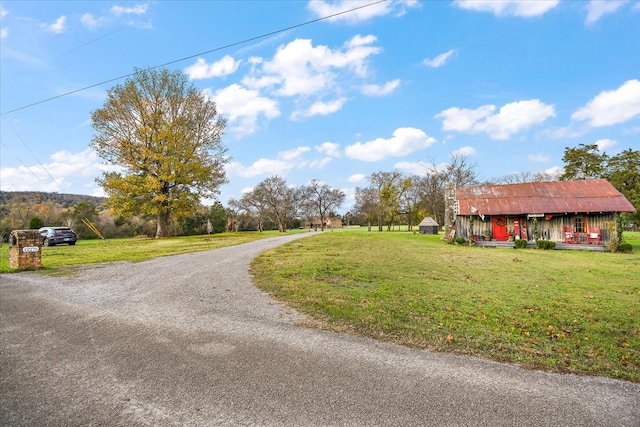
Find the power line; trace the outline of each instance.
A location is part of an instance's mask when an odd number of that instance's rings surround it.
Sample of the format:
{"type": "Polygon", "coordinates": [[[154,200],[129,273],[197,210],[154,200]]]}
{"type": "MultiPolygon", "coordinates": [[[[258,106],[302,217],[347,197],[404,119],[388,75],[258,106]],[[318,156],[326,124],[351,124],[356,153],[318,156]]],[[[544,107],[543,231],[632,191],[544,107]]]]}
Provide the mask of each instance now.
{"type": "Polygon", "coordinates": [[[45,185],[44,181],[36,174],[14,153],[13,152],[4,142],[0,141],[0,144],[3,146],[12,153],[21,164],[39,181],[44,185],[45,185]]]}
{"type": "Polygon", "coordinates": [[[23,144],[29,152],[36,160],[42,168],[53,181],[59,189],[61,187],[56,180],[49,171],[39,159],[31,150],[24,140],[22,138],[11,124],[10,123],[10,127],[17,137],[23,144]]]}
{"type": "Polygon", "coordinates": [[[75,47],[63,53],[62,55],[65,55],[80,49],[88,45],[98,41],[120,31],[126,27],[122,26],[114,30],[99,37],[93,39],[88,42],[85,43],[75,47]]]}
{"type": "MultiPolygon", "coordinates": [[[[148,67],[147,70],[152,70],[170,65],[190,59],[233,47],[271,36],[332,18],[346,14],[378,4],[390,1],[388,0],[378,0],[371,3],[319,18],[253,37],[195,54],[158,65],[152,67],[148,67]]],[[[126,78],[133,76],[137,73],[135,72],[127,74],[74,90],[39,101],[1,113],[0,116],[2,116],[32,107],[44,103],[67,96],[89,89],[126,78]]]]}

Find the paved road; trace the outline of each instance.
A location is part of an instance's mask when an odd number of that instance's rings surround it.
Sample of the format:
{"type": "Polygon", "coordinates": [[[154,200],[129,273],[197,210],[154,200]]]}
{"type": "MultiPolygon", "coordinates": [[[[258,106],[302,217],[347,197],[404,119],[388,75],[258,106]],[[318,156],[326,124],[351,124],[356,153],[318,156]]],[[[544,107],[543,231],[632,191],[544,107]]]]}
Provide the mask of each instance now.
{"type": "Polygon", "coordinates": [[[421,426],[640,426],[640,384],[523,370],[515,366],[400,347],[369,340],[296,326],[297,314],[273,302],[252,286],[247,264],[258,252],[313,233],[273,238],[219,250],[162,258],[138,264],[121,263],[81,268],[69,276],[53,277],[35,273],[0,275],[0,426],[246,426],[421,426]]]}

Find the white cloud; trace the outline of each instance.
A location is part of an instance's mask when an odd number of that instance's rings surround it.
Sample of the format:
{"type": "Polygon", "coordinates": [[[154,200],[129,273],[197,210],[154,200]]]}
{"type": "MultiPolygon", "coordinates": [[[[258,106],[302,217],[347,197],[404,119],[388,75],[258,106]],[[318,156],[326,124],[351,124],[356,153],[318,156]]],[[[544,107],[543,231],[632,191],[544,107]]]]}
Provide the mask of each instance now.
{"type": "Polygon", "coordinates": [[[537,0],[533,1],[529,0],[455,0],[454,4],[463,9],[484,12],[490,12],[497,16],[505,16],[532,17],[542,15],[555,7],[559,4],[559,0],[537,0]]]}
{"type": "Polygon", "coordinates": [[[219,90],[212,94],[210,90],[204,92],[215,101],[220,113],[224,115],[232,126],[229,130],[234,133],[239,137],[254,133],[258,128],[257,120],[260,114],[268,119],[272,119],[279,116],[280,112],[277,102],[271,99],[260,96],[258,91],[247,89],[237,84],[233,84],[225,88],[219,90]]]}
{"type": "Polygon", "coordinates": [[[308,163],[308,169],[321,169],[325,168],[328,164],[332,162],[333,158],[331,157],[324,157],[324,158],[313,160],[308,163]]]}
{"type": "Polygon", "coordinates": [[[351,175],[348,179],[348,182],[353,183],[358,183],[363,181],[367,178],[366,177],[365,175],[361,173],[351,175]]]}
{"type": "Polygon", "coordinates": [[[425,162],[420,161],[418,162],[412,162],[402,161],[404,162],[399,162],[394,165],[394,168],[400,170],[405,171],[412,175],[423,175],[427,172],[429,165],[425,162]]]}
{"type": "MultiPolygon", "coordinates": [[[[8,38],[9,32],[8,28],[4,27],[1,27],[3,28],[0,28],[0,40],[8,38]]],[[[0,19],[3,18],[9,14],[9,11],[5,9],[0,4],[0,19]]]]}
{"type": "Polygon", "coordinates": [[[227,55],[217,61],[208,65],[204,58],[198,58],[195,64],[185,68],[184,73],[192,80],[208,79],[214,77],[223,77],[234,73],[238,68],[241,63],[241,60],[235,61],[231,56],[227,55]]]}
{"type": "Polygon", "coordinates": [[[267,159],[263,158],[255,161],[249,166],[244,166],[237,162],[232,162],[227,165],[226,170],[228,175],[249,178],[262,175],[267,176],[273,175],[286,176],[291,169],[302,168],[308,166],[309,162],[304,159],[303,154],[311,150],[307,147],[297,147],[297,148],[279,153],[275,159],[267,159]]]}
{"type": "Polygon", "coordinates": [[[606,138],[607,139],[600,139],[595,142],[595,145],[597,145],[599,151],[604,152],[608,149],[610,149],[617,145],[618,143],[617,141],[606,138]]]}
{"type": "Polygon", "coordinates": [[[553,176],[559,177],[563,172],[564,171],[562,167],[554,166],[553,167],[546,169],[543,172],[548,175],[553,176]]]}
{"type": "Polygon", "coordinates": [[[333,22],[342,21],[352,24],[366,21],[380,16],[384,16],[393,13],[399,16],[404,15],[409,8],[421,7],[417,0],[396,0],[381,2],[346,13],[342,13],[343,12],[372,3],[370,0],[343,0],[331,3],[323,0],[313,0],[308,3],[308,8],[316,17],[321,18],[341,13],[341,14],[328,20],[333,22]]]}
{"type": "Polygon", "coordinates": [[[495,105],[487,105],[474,109],[469,109],[453,107],[444,110],[434,117],[443,119],[442,130],[453,130],[465,133],[473,133],[478,131],[476,128],[478,122],[490,116],[495,109],[495,105]]]}
{"type": "Polygon", "coordinates": [[[101,25],[101,21],[100,20],[96,18],[90,13],[86,13],[81,16],[80,21],[83,26],[92,30],[97,28],[101,25]]]}
{"type": "Polygon", "coordinates": [[[94,150],[88,148],[78,153],[73,153],[65,150],[52,154],[49,161],[42,165],[20,166],[16,168],[0,168],[0,190],[5,191],[28,191],[38,187],[41,191],[58,192],[67,190],[75,184],[85,183],[90,179],[97,177],[98,172],[107,169],[101,162],[94,150]]]}
{"type": "Polygon", "coordinates": [[[640,133],[640,126],[634,126],[629,129],[626,129],[622,132],[625,134],[635,134],[640,133]]]}
{"type": "Polygon", "coordinates": [[[596,22],[602,17],[606,15],[614,13],[623,5],[629,1],[627,0],[590,0],[586,7],[587,13],[586,24],[588,25],[592,24],[596,22]]]}
{"type": "Polygon", "coordinates": [[[565,127],[554,128],[543,131],[543,134],[547,136],[552,139],[570,139],[577,138],[584,135],[589,132],[589,127],[584,125],[579,125],[574,122],[565,127]]]}
{"type": "Polygon", "coordinates": [[[301,117],[311,117],[317,115],[328,115],[336,112],[340,110],[346,101],[346,98],[341,98],[328,102],[318,101],[312,104],[309,108],[302,110],[295,111],[291,116],[291,120],[295,120],[301,117]]]}
{"type": "Polygon", "coordinates": [[[340,149],[340,145],[336,143],[329,142],[326,142],[314,147],[317,151],[330,157],[341,157],[340,149]]]}
{"type": "Polygon", "coordinates": [[[424,59],[423,62],[427,67],[436,68],[443,66],[448,60],[450,58],[456,53],[456,50],[451,49],[441,54],[432,59],[424,59]]]}
{"type": "Polygon", "coordinates": [[[486,133],[493,139],[503,140],[509,139],[511,135],[528,129],[533,125],[542,123],[547,119],[555,116],[554,106],[545,104],[536,98],[531,100],[518,101],[503,105],[498,112],[494,114],[496,107],[492,105],[485,105],[475,109],[468,109],[453,107],[442,111],[434,117],[443,119],[442,129],[446,131],[456,131],[464,133],[486,133]]]}
{"type": "Polygon", "coordinates": [[[384,96],[390,94],[400,85],[400,80],[398,79],[386,82],[384,85],[379,85],[373,84],[363,85],[361,89],[362,94],[370,96],[384,96]]]}
{"type": "Polygon", "coordinates": [[[407,127],[396,129],[391,138],[387,139],[381,138],[366,142],[358,142],[345,148],[345,155],[349,158],[366,161],[377,161],[389,157],[401,157],[429,147],[435,142],[434,138],[427,135],[420,129],[407,127]]]}
{"type": "Polygon", "coordinates": [[[592,99],[583,107],[572,114],[572,119],[580,121],[588,121],[589,125],[593,127],[597,127],[608,126],[628,121],[640,115],[640,80],[633,79],[626,82],[618,88],[610,91],[603,91],[592,99]]]}
{"type": "Polygon", "coordinates": [[[293,149],[283,151],[278,154],[278,158],[284,160],[293,162],[297,161],[301,159],[303,154],[309,152],[311,149],[305,146],[301,146],[293,149]]]}
{"type": "Polygon", "coordinates": [[[285,45],[279,47],[271,61],[252,61],[253,68],[253,74],[243,79],[243,83],[252,88],[258,89],[273,88],[275,94],[282,96],[307,96],[320,93],[324,94],[335,87],[337,77],[344,78],[348,70],[360,78],[366,77],[368,72],[368,58],[380,52],[380,48],[372,45],[376,42],[375,36],[364,36],[356,35],[345,43],[342,47],[335,50],[323,45],[313,46],[310,39],[297,39],[285,45]]]}
{"type": "Polygon", "coordinates": [[[111,13],[117,16],[124,15],[134,14],[135,15],[142,15],[146,13],[148,8],[148,4],[138,4],[132,7],[124,7],[116,5],[112,6],[111,13]]]}
{"type": "Polygon", "coordinates": [[[325,142],[314,147],[316,151],[326,156],[325,157],[318,159],[310,161],[308,165],[308,169],[321,169],[325,167],[335,159],[341,156],[340,148],[339,144],[334,143],[330,142],[325,142]]]}
{"type": "Polygon", "coordinates": [[[53,24],[42,24],[42,26],[45,30],[56,34],[60,34],[66,31],[66,16],[63,15],[58,18],[53,24]]]}
{"type": "Polygon", "coordinates": [[[529,154],[527,157],[528,160],[532,162],[542,163],[547,162],[551,160],[549,156],[542,153],[538,153],[540,154],[529,154]]]}
{"type": "Polygon", "coordinates": [[[464,146],[455,150],[450,154],[453,156],[468,156],[475,155],[476,153],[476,149],[470,146],[464,146]]]}

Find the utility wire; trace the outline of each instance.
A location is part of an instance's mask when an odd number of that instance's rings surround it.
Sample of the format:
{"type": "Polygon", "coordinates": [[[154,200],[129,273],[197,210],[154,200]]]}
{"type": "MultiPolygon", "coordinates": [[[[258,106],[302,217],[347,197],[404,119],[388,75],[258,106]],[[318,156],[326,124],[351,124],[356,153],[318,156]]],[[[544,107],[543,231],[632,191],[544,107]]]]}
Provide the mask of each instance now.
{"type": "Polygon", "coordinates": [[[13,152],[4,142],[0,141],[0,144],[3,146],[12,153],[21,164],[39,181],[45,186],[45,182],[36,174],[16,155],[13,152]]]}
{"type": "Polygon", "coordinates": [[[126,27],[122,26],[112,31],[94,39],[90,40],[90,41],[75,47],[63,53],[62,55],[65,55],[80,49],[88,45],[98,41],[120,31],[126,27]]]}
{"type": "MultiPolygon", "coordinates": [[[[170,65],[190,59],[233,47],[271,36],[332,18],[346,14],[378,4],[390,1],[388,0],[379,0],[368,4],[356,7],[340,12],[274,31],[246,39],[185,57],[151,67],[148,67],[147,70],[152,70],[170,65]]],[[[137,72],[127,74],[61,94],[39,101],[1,113],[0,116],[6,115],[73,94],[89,89],[126,78],[136,75],[137,72]]]]}
{"type": "Polygon", "coordinates": [[[10,127],[17,137],[23,144],[27,149],[32,156],[34,157],[42,168],[53,181],[56,185],[58,188],[62,188],[56,180],[44,165],[39,159],[32,151],[26,143],[11,124],[10,123],[10,127]]]}

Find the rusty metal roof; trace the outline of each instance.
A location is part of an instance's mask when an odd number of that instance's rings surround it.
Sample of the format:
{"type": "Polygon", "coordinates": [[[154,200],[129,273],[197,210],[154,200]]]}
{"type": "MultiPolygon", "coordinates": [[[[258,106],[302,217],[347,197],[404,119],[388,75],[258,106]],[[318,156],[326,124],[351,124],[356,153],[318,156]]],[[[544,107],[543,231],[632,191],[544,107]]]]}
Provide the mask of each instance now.
{"type": "Polygon", "coordinates": [[[617,190],[605,179],[589,180],[540,182],[500,185],[482,185],[456,188],[456,199],[459,204],[459,215],[472,215],[472,208],[484,215],[513,215],[536,214],[573,213],[619,212],[636,212],[634,206],[617,190]]]}

